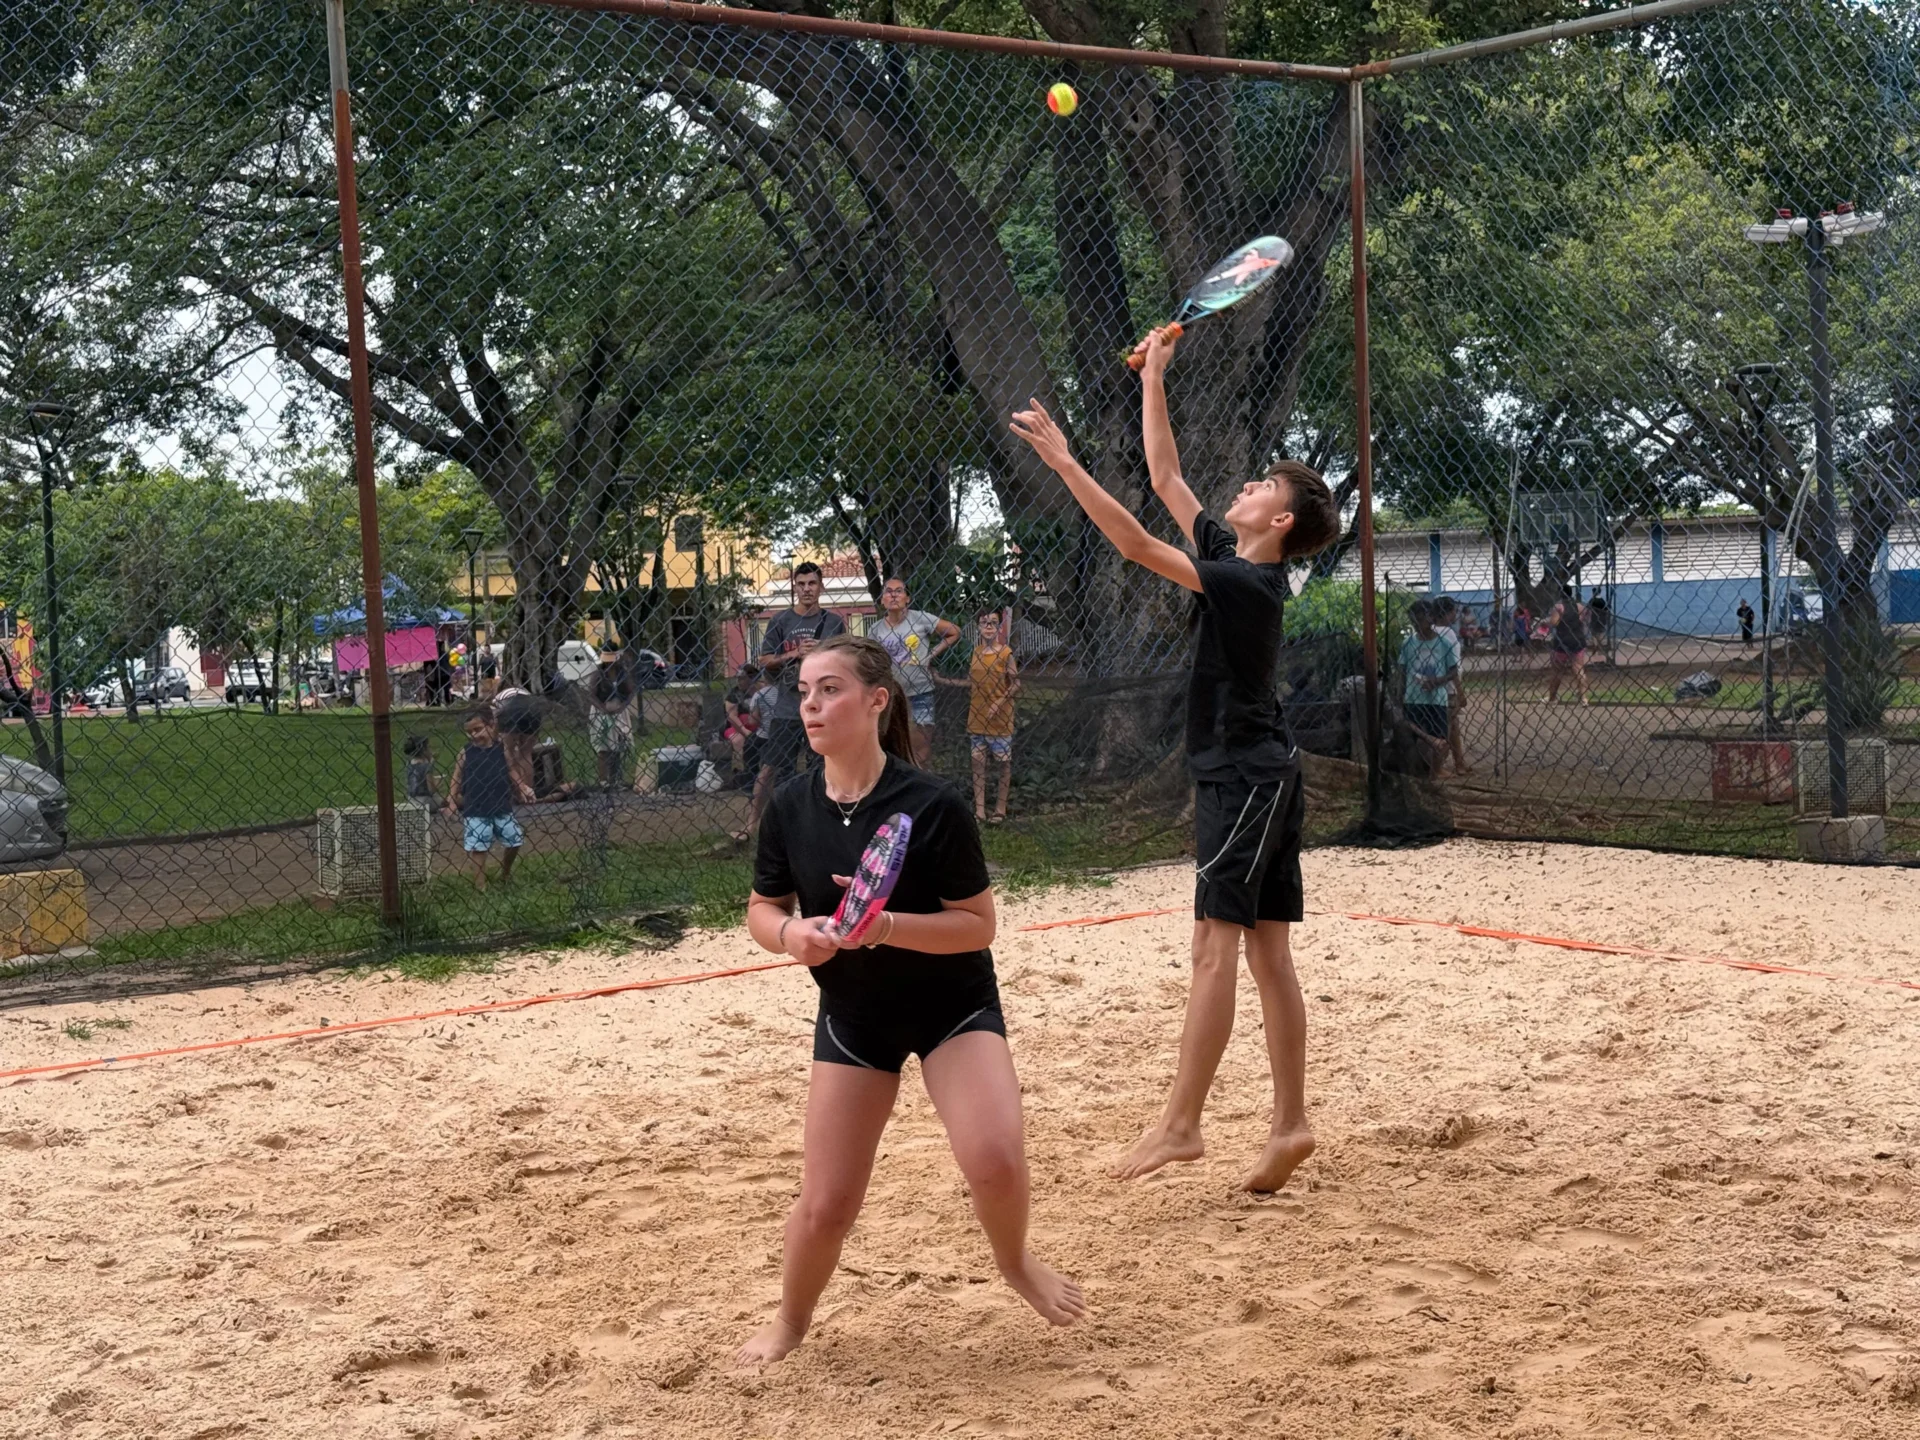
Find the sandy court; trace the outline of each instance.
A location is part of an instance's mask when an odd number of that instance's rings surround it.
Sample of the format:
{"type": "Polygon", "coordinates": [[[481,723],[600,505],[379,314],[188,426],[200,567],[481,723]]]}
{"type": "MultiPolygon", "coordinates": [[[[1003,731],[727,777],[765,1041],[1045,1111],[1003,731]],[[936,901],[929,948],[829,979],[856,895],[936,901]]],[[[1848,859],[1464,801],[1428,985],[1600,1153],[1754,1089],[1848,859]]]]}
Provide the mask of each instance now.
{"type": "MultiPolygon", "coordinates": [[[[133,1066],[0,1090],[0,1271],[8,1333],[0,1351],[0,1436],[235,1437],[1114,1435],[1920,1437],[1920,991],[1558,950],[1336,918],[1310,918],[1295,943],[1313,1029],[1309,1084],[1321,1152],[1282,1195],[1255,1199],[1233,1189],[1265,1130],[1268,1096],[1252,984],[1212,1104],[1207,1159],[1120,1187],[1099,1166],[1149,1120],[1169,1076],[1185,983],[1187,921],[1178,915],[1092,928],[1010,933],[1033,920],[1185,903],[1191,874],[1172,866],[1007,905],[996,953],[1028,1109],[1037,1249],[1086,1283],[1094,1313],[1082,1328],[1049,1332],[998,1282],[913,1066],[862,1218],[807,1346],[763,1376],[730,1373],[725,1356],[775,1303],[780,1222],[796,1187],[814,989],[800,971],[133,1066]]],[[[1322,849],[1306,857],[1310,906],[1394,913],[1920,981],[1920,874],[1474,842],[1392,854],[1322,849]]],[[[748,963],[756,954],[738,930],[651,954],[530,956],[440,986],[339,975],[0,1015],[0,1064],[7,1067],[748,963]],[[80,1042],[61,1027],[104,1016],[133,1022],[80,1042]]]]}

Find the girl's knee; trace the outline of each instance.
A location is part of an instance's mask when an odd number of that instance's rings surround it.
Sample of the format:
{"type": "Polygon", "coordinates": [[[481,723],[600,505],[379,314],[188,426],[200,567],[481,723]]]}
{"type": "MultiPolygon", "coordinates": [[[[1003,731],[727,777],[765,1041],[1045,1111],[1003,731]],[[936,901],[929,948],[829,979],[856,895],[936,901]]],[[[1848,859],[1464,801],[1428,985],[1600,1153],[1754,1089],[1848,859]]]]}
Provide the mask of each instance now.
{"type": "Polygon", "coordinates": [[[993,1142],[970,1147],[959,1159],[962,1171],[969,1185],[975,1192],[1000,1193],[1025,1186],[1028,1173],[1023,1146],[1016,1140],[1012,1142],[993,1142]]]}
{"type": "Polygon", "coordinates": [[[861,1210],[864,1197],[861,1193],[841,1190],[810,1194],[803,1191],[792,1212],[790,1223],[806,1234],[817,1237],[844,1237],[852,1228],[861,1210]]]}

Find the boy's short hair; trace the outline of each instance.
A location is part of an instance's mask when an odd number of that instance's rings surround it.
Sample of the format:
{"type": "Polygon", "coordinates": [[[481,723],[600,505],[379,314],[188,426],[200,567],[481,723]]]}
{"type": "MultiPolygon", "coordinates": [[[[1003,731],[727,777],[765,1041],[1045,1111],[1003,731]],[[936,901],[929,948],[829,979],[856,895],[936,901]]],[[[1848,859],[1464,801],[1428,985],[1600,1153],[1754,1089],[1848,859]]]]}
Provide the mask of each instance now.
{"type": "Polygon", "coordinates": [[[824,578],[822,569],[816,562],[806,561],[792,567],[791,578],[796,580],[803,575],[810,574],[824,578]]]}
{"type": "Polygon", "coordinates": [[[1002,617],[1004,607],[998,604],[989,604],[979,608],[975,613],[976,622],[981,619],[992,618],[998,622],[1002,617]]]}
{"type": "Polygon", "coordinates": [[[479,706],[469,711],[463,720],[463,728],[476,722],[480,722],[489,728],[497,728],[498,720],[493,710],[486,706],[479,706]]]}
{"type": "Polygon", "coordinates": [[[416,734],[406,737],[403,743],[403,753],[410,757],[417,757],[426,753],[430,743],[426,736],[416,734]]]}
{"type": "Polygon", "coordinates": [[[1408,612],[1410,622],[1432,621],[1434,614],[1434,605],[1426,599],[1417,599],[1412,602],[1408,612]]]}
{"type": "Polygon", "coordinates": [[[1444,618],[1457,612],[1457,602],[1450,596],[1441,596],[1434,599],[1431,603],[1432,613],[1437,617],[1444,618]]]}
{"type": "Polygon", "coordinates": [[[1284,539],[1284,556],[1288,559],[1306,558],[1325,549],[1340,537],[1342,526],[1337,504],[1323,477],[1309,466],[1295,460],[1285,459],[1277,462],[1267,471],[1266,479],[1287,484],[1294,523],[1284,539]]]}

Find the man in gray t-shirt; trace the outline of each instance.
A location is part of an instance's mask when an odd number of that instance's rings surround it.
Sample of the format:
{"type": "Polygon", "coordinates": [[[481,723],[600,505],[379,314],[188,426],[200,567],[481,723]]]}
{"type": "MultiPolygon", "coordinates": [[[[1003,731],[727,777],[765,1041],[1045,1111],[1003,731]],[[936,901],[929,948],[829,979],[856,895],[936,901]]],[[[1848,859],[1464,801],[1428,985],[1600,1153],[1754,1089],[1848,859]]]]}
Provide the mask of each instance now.
{"type": "Polygon", "coordinates": [[[905,581],[898,577],[888,578],[882,590],[883,615],[869,626],[867,636],[878,641],[893,659],[896,675],[910,704],[916,764],[925,769],[930,758],[935,720],[935,681],[930,668],[932,662],[960,639],[959,627],[926,611],[912,609],[905,581]]]}
{"type": "Polygon", "coordinates": [[[824,577],[818,565],[808,561],[795,567],[791,576],[792,607],[768,622],[757,663],[770,678],[776,695],[763,736],[762,761],[746,827],[732,837],[742,844],[757,825],[774,786],[792,772],[795,761],[811,759],[801,718],[798,689],[800,662],[821,641],[847,632],[839,617],[820,608],[824,577]]]}

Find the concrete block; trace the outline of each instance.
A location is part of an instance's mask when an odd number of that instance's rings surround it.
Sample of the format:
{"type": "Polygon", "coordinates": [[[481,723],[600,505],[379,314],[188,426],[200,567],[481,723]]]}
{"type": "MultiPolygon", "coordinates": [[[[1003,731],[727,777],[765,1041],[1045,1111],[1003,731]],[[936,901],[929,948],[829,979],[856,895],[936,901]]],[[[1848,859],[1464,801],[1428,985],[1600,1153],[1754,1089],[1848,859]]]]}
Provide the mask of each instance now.
{"type": "Polygon", "coordinates": [[[0,960],[28,954],[55,954],[67,947],[86,944],[88,937],[87,903],[84,880],[77,868],[0,874],[0,960]]]}
{"type": "Polygon", "coordinates": [[[1806,859],[1829,862],[1852,862],[1877,861],[1884,857],[1886,846],[1885,817],[1878,815],[1851,816],[1842,820],[1817,815],[1802,817],[1795,822],[1801,856],[1806,859]]]}

